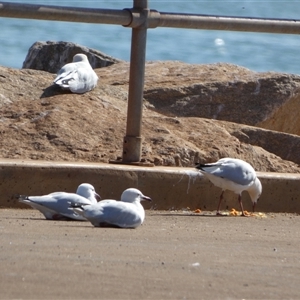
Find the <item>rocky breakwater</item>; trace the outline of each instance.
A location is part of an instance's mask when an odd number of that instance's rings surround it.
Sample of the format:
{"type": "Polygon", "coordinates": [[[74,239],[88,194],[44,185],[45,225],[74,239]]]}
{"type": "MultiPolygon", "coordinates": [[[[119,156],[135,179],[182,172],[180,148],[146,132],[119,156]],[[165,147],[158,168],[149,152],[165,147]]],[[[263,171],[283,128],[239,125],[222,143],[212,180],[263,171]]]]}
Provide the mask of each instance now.
{"type": "MultiPolygon", "coordinates": [[[[225,156],[237,157],[248,161],[259,171],[286,172],[300,172],[299,164],[300,157],[297,152],[300,139],[298,135],[287,132],[279,132],[275,124],[290,123],[289,114],[279,115],[299,98],[300,76],[276,73],[257,73],[231,64],[192,65],[173,61],[156,62],[147,62],[146,69],[144,98],[142,159],[156,165],[193,167],[196,162],[210,162],[225,156]]],[[[55,75],[46,71],[27,69],[18,70],[0,67],[0,158],[14,158],[55,161],[76,161],[107,162],[122,155],[122,144],[126,126],[129,68],[128,62],[116,62],[107,67],[99,68],[95,70],[100,79],[97,87],[91,92],[79,96],[62,90],[52,84],[55,75]]],[[[292,133],[296,133],[296,123],[293,129],[292,133]]]]}

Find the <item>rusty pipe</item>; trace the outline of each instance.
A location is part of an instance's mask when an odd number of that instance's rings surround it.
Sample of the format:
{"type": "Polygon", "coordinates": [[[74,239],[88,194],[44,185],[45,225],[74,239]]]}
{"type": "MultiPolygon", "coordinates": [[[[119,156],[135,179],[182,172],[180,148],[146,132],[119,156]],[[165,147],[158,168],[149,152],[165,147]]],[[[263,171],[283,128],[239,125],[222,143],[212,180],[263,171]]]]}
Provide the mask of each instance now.
{"type": "Polygon", "coordinates": [[[148,28],[163,27],[214,30],[223,30],[253,32],[278,33],[285,34],[300,34],[300,20],[282,19],[253,18],[247,17],[237,17],[210,15],[188,14],[161,12],[150,10],[147,16],[147,20],[145,20],[145,14],[141,13],[140,8],[148,7],[148,0],[135,0],[133,9],[116,10],[108,9],[79,8],[30,4],[3,2],[0,2],[0,17],[23,18],[44,20],[61,21],[77,22],[101,24],[110,24],[121,25],[134,28],[142,25],[148,28]]]}
{"type": "Polygon", "coordinates": [[[159,22],[157,16],[155,20],[149,19],[149,27],[155,26],[160,27],[185,28],[192,29],[219,30],[237,31],[254,32],[274,33],[289,34],[300,34],[300,20],[282,19],[253,18],[247,17],[238,17],[216,16],[205,15],[185,14],[161,12],[159,14],[159,22]]]}
{"type": "Polygon", "coordinates": [[[134,5],[133,10],[139,12],[143,17],[144,22],[137,27],[132,29],[131,50],[130,65],[129,90],[128,99],[127,116],[126,135],[123,141],[123,152],[122,161],[125,163],[139,162],[141,158],[141,154],[142,140],[141,136],[143,101],[144,78],[145,72],[146,47],[147,33],[147,21],[149,12],[147,0],[134,0],[134,5]]]}
{"type": "Polygon", "coordinates": [[[30,4],[12,3],[6,2],[0,2],[0,17],[18,18],[22,18],[44,20],[57,21],[80,22],[85,23],[106,24],[110,24],[121,25],[126,26],[132,22],[132,17],[130,11],[125,10],[100,9],[67,7],[55,6],[40,5],[30,4]]]}

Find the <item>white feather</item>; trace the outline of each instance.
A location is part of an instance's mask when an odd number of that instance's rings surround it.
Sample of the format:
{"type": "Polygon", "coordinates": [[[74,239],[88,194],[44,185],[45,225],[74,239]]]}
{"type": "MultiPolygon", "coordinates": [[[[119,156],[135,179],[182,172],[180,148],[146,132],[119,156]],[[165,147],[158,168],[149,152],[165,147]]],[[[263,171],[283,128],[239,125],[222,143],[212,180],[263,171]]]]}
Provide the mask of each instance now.
{"type": "Polygon", "coordinates": [[[121,201],[118,201],[110,199],[102,200],[96,204],[74,208],[73,210],[87,219],[96,227],[114,227],[131,228],[135,228],[142,224],[144,220],[145,216],[145,212],[143,207],[139,201],[145,200],[152,201],[149,197],[143,195],[138,189],[131,188],[124,191],[121,197],[121,201]]]}
{"type": "Polygon", "coordinates": [[[98,79],[97,75],[92,68],[90,64],[86,55],[82,54],[76,54],[73,58],[73,62],[65,65],[60,69],[58,73],[56,78],[54,79],[54,83],[58,85],[64,89],[68,89],[74,93],[84,93],[91,90],[96,87],[98,79]]]}
{"type": "Polygon", "coordinates": [[[37,196],[20,196],[19,201],[25,204],[29,205],[33,208],[39,210],[46,218],[51,220],[56,219],[56,220],[63,219],[85,220],[87,219],[83,217],[74,212],[70,207],[70,204],[74,204],[89,205],[97,203],[96,197],[100,197],[99,196],[92,185],[86,183],[79,185],[76,192],[77,193],[57,192],[51,193],[47,195],[37,196]]]}

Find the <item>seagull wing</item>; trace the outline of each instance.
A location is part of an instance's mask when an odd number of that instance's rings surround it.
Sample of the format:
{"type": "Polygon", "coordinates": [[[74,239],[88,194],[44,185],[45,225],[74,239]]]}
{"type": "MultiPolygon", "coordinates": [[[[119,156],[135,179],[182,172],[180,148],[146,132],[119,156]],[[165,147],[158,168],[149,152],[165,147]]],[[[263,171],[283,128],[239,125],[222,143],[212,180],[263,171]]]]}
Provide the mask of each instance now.
{"type": "Polygon", "coordinates": [[[60,192],[56,192],[48,195],[40,196],[28,196],[25,198],[21,198],[20,201],[27,204],[43,213],[47,219],[52,219],[54,215],[60,215],[69,218],[79,220],[87,220],[79,215],[69,208],[71,203],[79,203],[83,205],[90,205],[91,201],[79,195],[72,193],[60,192]]]}
{"type": "Polygon", "coordinates": [[[76,93],[83,93],[91,90],[97,85],[98,77],[94,71],[89,64],[82,62],[72,63],[66,65],[59,71],[57,76],[53,82],[60,86],[64,89],[70,89],[71,92],[76,93]]]}
{"type": "Polygon", "coordinates": [[[77,69],[77,68],[76,64],[72,63],[69,63],[62,67],[57,74],[57,75],[53,82],[63,87],[63,85],[66,85],[65,89],[66,88],[69,87],[63,81],[67,78],[67,79],[72,77],[73,71],[74,73],[77,69]]]}
{"type": "Polygon", "coordinates": [[[86,206],[82,208],[84,211],[84,216],[95,226],[115,226],[119,227],[132,228],[136,227],[141,224],[143,219],[136,207],[136,206],[131,203],[125,203],[121,201],[111,200],[103,200],[94,205],[86,206]]]}
{"type": "Polygon", "coordinates": [[[233,159],[222,159],[217,162],[210,164],[201,164],[196,167],[206,173],[228,180],[240,185],[244,186],[249,185],[255,180],[256,176],[255,170],[248,163],[241,160],[233,159]]]}
{"type": "Polygon", "coordinates": [[[94,72],[92,69],[82,68],[77,68],[76,73],[72,74],[73,78],[69,81],[69,87],[72,92],[77,93],[83,93],[91,90],[95,87],[97,82],[97,77],[95,81],[94,72]]]}

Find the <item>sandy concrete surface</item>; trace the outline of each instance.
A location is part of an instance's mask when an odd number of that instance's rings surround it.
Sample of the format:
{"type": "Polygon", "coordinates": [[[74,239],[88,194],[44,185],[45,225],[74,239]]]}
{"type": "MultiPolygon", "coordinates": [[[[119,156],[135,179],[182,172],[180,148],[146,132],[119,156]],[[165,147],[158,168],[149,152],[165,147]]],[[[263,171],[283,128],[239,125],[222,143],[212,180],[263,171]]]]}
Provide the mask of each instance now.
{"type": "Polygon", "coordinates": [[[10,209],[0,209],[0,216],[0,299],[7,299],[299,299],[300,295],[300,216],[291,214],[267,214],[267,218],[247,217],[217,217],[208,212],[203,215],[180,211],[146,211],[145,223],[137,229],[94,228],[89,222],[63,221],[46,221],[39,212],[32,210],[10,209]]]}

